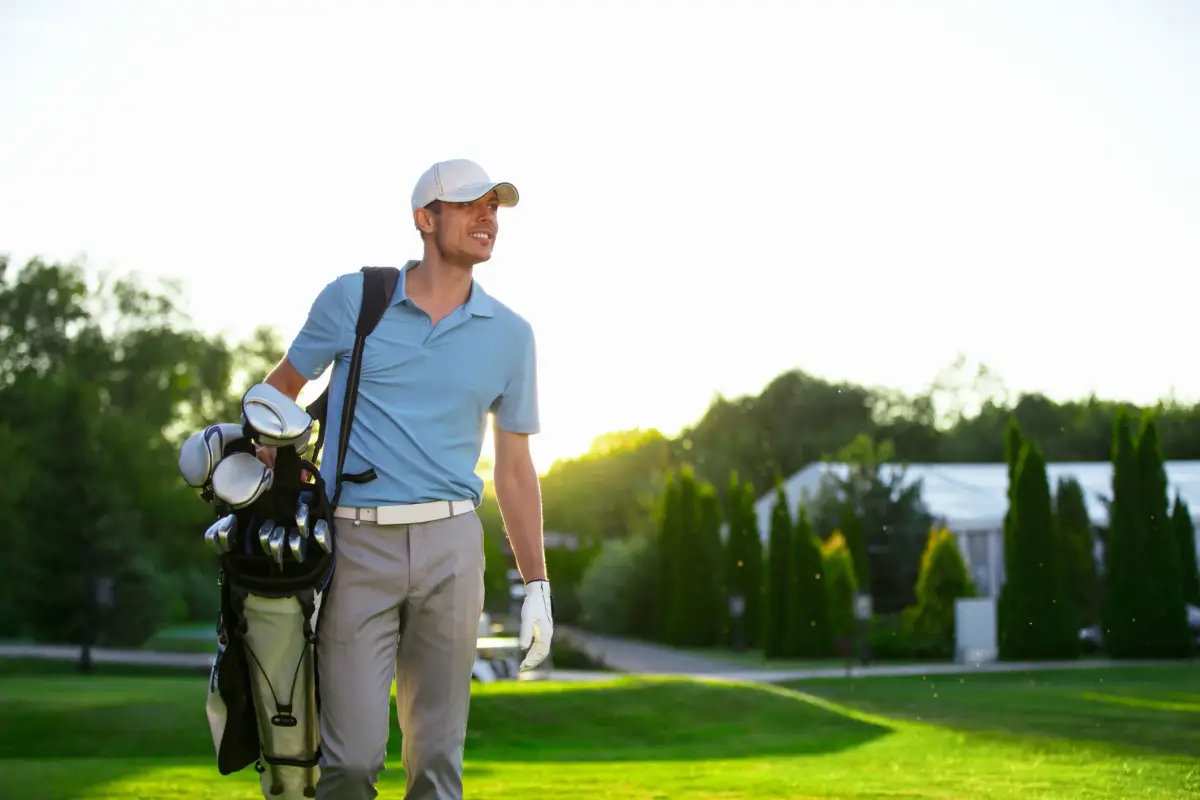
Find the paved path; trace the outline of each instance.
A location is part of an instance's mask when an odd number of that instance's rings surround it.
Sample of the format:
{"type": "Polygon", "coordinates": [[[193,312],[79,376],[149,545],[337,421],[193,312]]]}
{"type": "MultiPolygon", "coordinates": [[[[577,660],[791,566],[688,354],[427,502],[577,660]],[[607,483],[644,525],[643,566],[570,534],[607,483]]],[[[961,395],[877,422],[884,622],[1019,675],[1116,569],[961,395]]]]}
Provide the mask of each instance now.
{"type": "Polygon", "coordinates": [[[885,676],[950,675],[1007,672],[1042,671],[1061,669],[1084,669],[1153,666],[1180,662],[1080,660],[1064,661],[917,664],[864,666],[848,662],[844,665],[824,668],[784,669],[748,669],[737,665],[664,646],[600,635],[566,626],[555,626],[555,635],[562,637],[594,659],[619,672],[633,674],[716,679],[744,682],[775,683],[808,679],[885,676]]]}

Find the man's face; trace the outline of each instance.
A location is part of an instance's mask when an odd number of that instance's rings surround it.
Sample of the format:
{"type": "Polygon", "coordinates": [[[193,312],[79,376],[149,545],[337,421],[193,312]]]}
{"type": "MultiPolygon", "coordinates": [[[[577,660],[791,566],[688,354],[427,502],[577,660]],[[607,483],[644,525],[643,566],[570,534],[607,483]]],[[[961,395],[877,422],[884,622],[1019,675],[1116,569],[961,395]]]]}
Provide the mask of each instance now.
{"type": "Polygon", "coordinates": [[[469,266],[490,260],[498,231],[498,196],[493,192],[471,203],[441,203],[439,212],[432,216],[434,229],[433,242],[443,261],[469,266]]]}

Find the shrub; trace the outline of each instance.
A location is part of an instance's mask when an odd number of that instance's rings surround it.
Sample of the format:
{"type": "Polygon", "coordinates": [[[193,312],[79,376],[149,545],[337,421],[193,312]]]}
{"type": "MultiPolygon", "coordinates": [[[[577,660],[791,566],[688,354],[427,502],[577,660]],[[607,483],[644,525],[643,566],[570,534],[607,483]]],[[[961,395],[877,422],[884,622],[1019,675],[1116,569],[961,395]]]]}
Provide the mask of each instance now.
{"type": "Polygon", "coordinates": [[[829,600],[829,619],[839,654],[847,655],[852,651],[856,630],[856,621],[854,613],[854,604],[858,586],[855,570],[856,563],[844,535],[836,530],[823,545],[822,550],[826,588],[829,600]]]}
{"type": "Polygon", "coordinates": [[[922,555],[916,591],[917,603],[905,612],[906,624],[913,635],[941,643],[943,652],[953,652],[955,643],[955,601],[959,598],[976,596],[976,590],[954,535],[945,528],[930,530],[926,547],[922,555]]]}
{"type": "Polygon", "coordinates": [[[800,505],[790,545],[789,595],[788,606],[788,625],[785,637],[785,651],[788,656],[806,658],[820,658],[832,655],[834,651],[834,636],[830,621],[829,600],[819,540],[816,538],[806,509],[800,505]]]}

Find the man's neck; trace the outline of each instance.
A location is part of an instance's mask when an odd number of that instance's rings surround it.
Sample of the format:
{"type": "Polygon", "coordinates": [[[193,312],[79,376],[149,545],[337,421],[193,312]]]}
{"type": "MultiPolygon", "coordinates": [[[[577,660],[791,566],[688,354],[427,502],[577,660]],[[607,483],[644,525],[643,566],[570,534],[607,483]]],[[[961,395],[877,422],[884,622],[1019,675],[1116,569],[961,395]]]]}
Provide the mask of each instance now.
{"type": "Polygon", "coordinates": [[[473,268],[443,263],[436,255],[426,253],[421,262],[408,270],[405,280],[405,293],[420,305],[445,310],[453,309],[466,303],[470,295],[473,277],[473,268]]]}

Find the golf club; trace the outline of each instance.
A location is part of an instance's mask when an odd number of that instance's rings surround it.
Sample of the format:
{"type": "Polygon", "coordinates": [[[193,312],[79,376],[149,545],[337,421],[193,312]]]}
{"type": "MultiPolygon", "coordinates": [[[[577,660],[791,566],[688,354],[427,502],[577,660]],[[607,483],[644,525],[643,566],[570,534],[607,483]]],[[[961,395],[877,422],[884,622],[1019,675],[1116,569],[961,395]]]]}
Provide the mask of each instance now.
{"type": "Polygon", "coordinates": [[[328,524],[325,519],[318,519],[313,527],[313,539],[319,547],[327,553],[331,552],[331,544],[328,524]]]}
{"type": "Polygon", "coordinates": [[[231,538],[236,530],[236,515],[230,514],[216,522],[216,541],[220,549],[220,552],[225,553],[231,551],[231,538]]]}
{"type": "Polygon", "coordinates": [[[271,558],[280,566],[282,566],[284,553],[286,533],[285,528],[277,524],[270,536],[268,544],[271,558]]]}
{"type": "Polygon", "coordinates": [[[269,540],[275,526],[273,520],[267,520],[260,528],[258,534],[258,538],[260,546],[264,554],[270,555],[269,540]]]}
{"type": "Polygon", "coordinates": [[[261,382],[249,388],[241,400],[243,420],[258,434],[256,438],[260,444],[276,447],[294,447],[302,456],[307,450],[314,421],[298,404],[273,386],[261,382]]]}
{"type": "Polygon", "coordinates": [[[308,528],[309,507],[302,499],[297,506],[296,515],[296,527],[299,533],[302,538],[307,538],[309,533],[308,528]]]}
{"type": "Polygon", "coordinates": [[[307,539],[301,536],[299,530],[294,530],[289,534],[288,541],[289,550],[293,558],[298,562],[303,563],[307,553],[307,539]]]}

